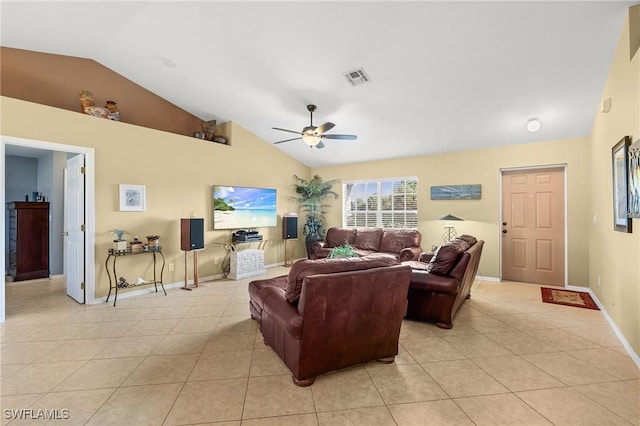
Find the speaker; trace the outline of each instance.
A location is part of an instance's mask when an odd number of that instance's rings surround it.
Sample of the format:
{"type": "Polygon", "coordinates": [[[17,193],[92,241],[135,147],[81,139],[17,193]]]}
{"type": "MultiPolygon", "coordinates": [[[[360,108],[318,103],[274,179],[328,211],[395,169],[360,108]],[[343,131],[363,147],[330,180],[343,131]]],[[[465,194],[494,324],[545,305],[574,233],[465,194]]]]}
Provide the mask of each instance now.
{"type": "Polygon", "coordinates": [[[283,239],[287,240],[288,239],[298,239],[298,233],[297,216],[283,216],[283,239]]]}
{"type": "Polygon", "coordinates": [[[181,219],[181,251],[188,251],[204,249],[204,218],[192,218],[184,219],[181,219]]]}

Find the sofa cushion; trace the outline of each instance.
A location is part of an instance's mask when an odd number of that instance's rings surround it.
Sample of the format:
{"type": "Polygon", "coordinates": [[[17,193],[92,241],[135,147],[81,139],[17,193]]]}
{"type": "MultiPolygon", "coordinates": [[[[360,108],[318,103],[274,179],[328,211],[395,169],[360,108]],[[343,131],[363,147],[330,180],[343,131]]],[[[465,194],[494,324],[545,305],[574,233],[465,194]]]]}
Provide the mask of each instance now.
{"type": "Polygon", "coordinates": [[[382,234],[382,229],[376,228],[360,228],[362,229],[357,229],[353,244],[355,248],[363,250],[373,251],[375,252],[380,251],[380,242],[382,234]]]}
{"type": "Polygon", "coordinates": [[[382,238],[381,236],[379,251],[393,253],[400,253],[402,249],[409,247],[415,247],[420,246],[421,240],[421,235],[417,230],[409,229],[383,229],[382,238]]]}
{"type": "Polygon", "coordinates": [[[426,270],[430,273],[440,275],[448,275],[455,265],[460,255],[471,246],[469,243],[462,239],[457,238],[444,244],[437,249],[430,261],[426,270]]]}
{"type": "Polygon", "coordinates": [[[288,275],[287,284],[285,295],[288,301],[294,303],[299,299],[302,289],[302,285],[305,277],[312,275],[361,270],[380,267],[391,266],[401,264],[398,260],[388,256],[376,254],[372,254],[365,257],[351,258],[330,258],[314,260],[300,260],[293,265],[288,275]]]}
{"type": "Polygon", "coordinates": [[[287,276],[283,275],[274,278],[250,281],[248,288],[250,297],[250,306],[255,310],[255,314],[260,317],[262,313],[264,302],[269,295],[275,292],[283,293],[285,291],[287,284],[287,276]]]}
{"type": "Polygon", "coordinates": [[[337,228],[333,227],[328,229],[326,236],[326,243],[327,243],[325,247],[332,248],[340,246],[347,244],[352,245],[354,241],[356,234],[356,229],[337,228]]]}
{"type": "Polygon", "coordinates": [[[429,263],[428,262],[414,261],[403,261],[402,264],[404,265],[408,265],[414,270],[426,271],[428,267],[429,263]]]}

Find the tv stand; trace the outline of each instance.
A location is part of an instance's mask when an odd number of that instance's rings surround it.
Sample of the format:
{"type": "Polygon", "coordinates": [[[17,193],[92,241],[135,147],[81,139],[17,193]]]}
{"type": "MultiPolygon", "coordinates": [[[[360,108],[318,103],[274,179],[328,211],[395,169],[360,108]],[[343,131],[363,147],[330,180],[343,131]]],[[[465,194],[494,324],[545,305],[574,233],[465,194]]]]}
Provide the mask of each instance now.
{"type": "Polygon", "coordinates": [[[257,241],[214,243],[223,246],[227,251],[222,263],[222,267],[223,277],[236,280],[264,274],[266,273],[264,265],[264,250],[269,240],[259,240],[257,241]]]}

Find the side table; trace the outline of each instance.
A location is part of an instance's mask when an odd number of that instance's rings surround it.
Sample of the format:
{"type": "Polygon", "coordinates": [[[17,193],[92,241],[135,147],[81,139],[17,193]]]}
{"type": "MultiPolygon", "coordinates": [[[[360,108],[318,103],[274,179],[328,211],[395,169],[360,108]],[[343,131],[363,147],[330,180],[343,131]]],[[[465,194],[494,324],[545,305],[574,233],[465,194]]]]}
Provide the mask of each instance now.
{"type": "Polygon", "coordinates": [[[163,273],[165,265],[165,260],[161,246],[148,246],[147,250],[133,253],[130,248],[120,251],[113,249],[108,249],[108,256],[105,262],[105,267],[109,280],[110,289],[106,301],[108,303],[112,290],[115,290],[114,301],[114,308],[116,305],[119,288],[128,288],[139,287],[153,284],[157,293],[159,283],[165,295],[168,295],[163,284],[163,273]],[[128,283],[127,281],[119,282],[116,266],[118,259],[124,256],[133,256],[141,254],[151,254],[153,263],[153,280],[139,283],[128,283]],[[159,281],[157,274],[157,254],[161,257],[162,263],[159,275],[159,281]],[[112,261],[111,270],[113,274],[113,279],[110,271],[109,264],[110,260],[112,261]]]}

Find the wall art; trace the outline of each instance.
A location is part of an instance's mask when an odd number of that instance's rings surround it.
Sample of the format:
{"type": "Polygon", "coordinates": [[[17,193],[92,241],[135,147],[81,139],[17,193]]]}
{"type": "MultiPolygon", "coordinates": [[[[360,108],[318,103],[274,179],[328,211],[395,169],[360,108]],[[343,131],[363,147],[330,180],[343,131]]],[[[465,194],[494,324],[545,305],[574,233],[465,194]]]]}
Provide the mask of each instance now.
{"type": "Polygon", "coordinates": [[[430,194],[432,200],[474,200],[481,199],[481,184],[472,184],[470,185],[459,185],[437,186],[431,186],[431,190],[430,194]]]}
{"type": "Polygon", "coordinates": [[[146,190],[144,185],[136,185],[120,184],[119,187],[120,211],[146,211],[146,190]]]}
{"type": "Polygon", "coordinates": [[[628,216],[628,179],[627,175],[628,159],[628,150],[630,143],[630,137],[626,136],[615,145],[612,149],[612,171],[613,197],[614,229],[616,231],[630,233],[632,232],[632,221],[628,216]]]}

